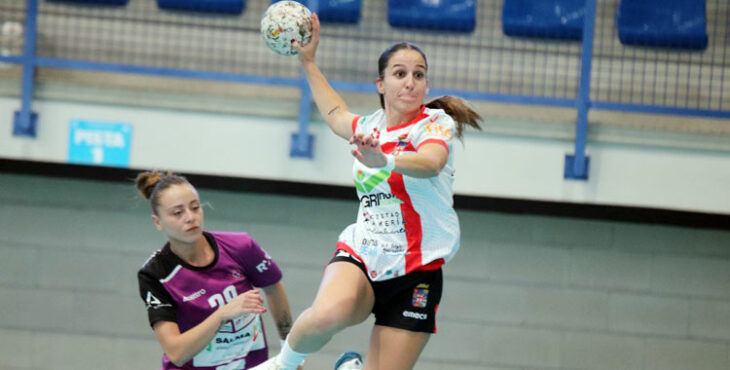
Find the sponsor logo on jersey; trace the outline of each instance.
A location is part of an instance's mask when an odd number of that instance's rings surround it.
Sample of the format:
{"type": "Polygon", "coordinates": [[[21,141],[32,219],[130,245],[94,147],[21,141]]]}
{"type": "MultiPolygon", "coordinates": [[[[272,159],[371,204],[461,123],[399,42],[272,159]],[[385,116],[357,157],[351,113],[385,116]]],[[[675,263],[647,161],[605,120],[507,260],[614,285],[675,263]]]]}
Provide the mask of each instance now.
{"type": "Polygon", "coordinates": [[[194,300],[198,298],[206,293],[206,290],[204,289],[200,289],[200,290],[188,296],[184,296],[183,298],[183,302],[186,302],[194,300]]]}
{"type": "Polygon", "coordinates": [[[268,259],[263,259],[256,267],[257,271],[261,273],[268,270],[268,268],[271,264],[271,261],[268,259]]]}
{"type": "Polygon", "coordinates": [[[413,292],[412,301],[412,307],[423,308],[427,306],[429,290],[429,284],[420,284],[416,286],[413,292]]]}
{"type": "Polygon", "coordinates": [[[441,125],[433,122],[432,118],[432,123],[426,124],[426,130],[428,135],[431,136],[441,137],[447,139],[451,139],[452,133],[450,129],[446,129],[441,125]]]}
{"type": "Polygon", "coordinates": [[[225,343],[224,344],[235,342],[241,339],[243,339],[251,337],[251,333],[245,332],[247,333],[240,334],[235,336],[231,338],[221,337],[215,338],[216,345],[217,344],[225,343]]]}
{"type": "Polygon", "coordinates": [[[372,137],[379,140],[381,132],[380,131],[378,128],[374,128],[373,130],[373,134],[371,134],[372,137]]]}
{"type": "Polygon", "coordinates": [[[411,318],[419,320],[426,320],[429,316],[425,313],[421,313],[405,310],[402,314],[404,317],[411,318]]]}
{"type": "Polygon", "coordinates": [[[146,306],[149,310],[149,308],[156,309],[166,307],[172,307],[172,305],[170,304],[164,303],[154,296],[151,291],[148,291],[146,298],[146,306]]]}
{"type": "Polygon", "coordinates": [[[260,332],[258,327],[254,322],[253,329],[253,341],[256,341],[258,337],[260,332]]]}
{"type": "Polygon", "coordinates": [[[364,207],[368,207],[381,206],[393,204],[400,204],[403,202],[394,195],[390,193],[376,193],[372,194],[368,194],[361,196],[360,200],[364,207]]]}
{"type": "Polygon", "coordinates": [[[374,189],[378,185],[382,182],[390,177],[391,173],[390,171],[382,170],[366,178],[366,176],[362,170],[358,170],[356,174],[354,184],[355,182],[356,189],[362,193],[368,193],[374,189]]]}

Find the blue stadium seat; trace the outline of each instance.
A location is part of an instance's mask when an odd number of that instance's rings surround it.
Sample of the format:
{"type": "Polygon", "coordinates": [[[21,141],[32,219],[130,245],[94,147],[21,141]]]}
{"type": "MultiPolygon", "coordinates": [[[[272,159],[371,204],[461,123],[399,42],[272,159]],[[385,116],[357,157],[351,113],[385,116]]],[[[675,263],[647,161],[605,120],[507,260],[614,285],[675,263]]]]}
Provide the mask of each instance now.
{"type": "Polygon", "coordinates": [[[241,14],[245,7],[245,0],[157,0],[157,4],[160,9],[185,11],[194,12],[213,13],[236,14],[241,14]]]}
{"type": "Polygon", "coordinates": [[[475,29],[476,23],[476,15],[475,0],[388,0],[388,21],[391,26],[396,27],[423,29],[455,31],[460,32],[471,32],[475,29]]]}
{"type": "Polygon", "coordinates": [[[585,8],[585,0],[504,0],[502,15],[503,33],[510,36],[517,36],[577,40],[582,38],[585,8]]]}
{"type": "Polygon", "coordinates": [[[621,0],[617,14],[617,24],[619,39],[623,44],[651,46],[690,49],[706,49],[708,42],[708,36],[706,30],[706,0],[621,0]]]}
{"type": "Polygon", "coordinates": [[[122,6],[126,6],[129,0],[48,0],[49,2],[70,3],[82,4],[97,5],[107,5],[122,6]]]}
{"type": "MultiPolygon", "coordinates": [[[[304,5],[313,12],[317,13],[321,21],[326,22],[349,23],[358,23],[359,21],[361,10],[361,0],[294,0],[304,5]]],[[[273,0],[271,4],[284,0],[273,0]]]]}

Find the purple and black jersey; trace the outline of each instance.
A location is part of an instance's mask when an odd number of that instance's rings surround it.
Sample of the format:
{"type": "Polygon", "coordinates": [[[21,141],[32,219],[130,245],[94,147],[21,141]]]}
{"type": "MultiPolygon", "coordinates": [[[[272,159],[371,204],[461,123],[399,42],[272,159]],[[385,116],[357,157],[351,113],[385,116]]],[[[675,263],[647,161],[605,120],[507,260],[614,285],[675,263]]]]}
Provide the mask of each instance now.
{"type": "MultiPolygon", "coordinates": [[[[182,333],[197,325],[219,308],[240,294],[253,288],[270,286],[280,281],[282,274],[278,267],[266,252],[246,233],[224,232],[203,232],[204,236],[215,251],[215,258],[209,266],[203,267],[192,266],[183,261],[171,251],[169,243],[152,255],[138,273],[138,278],[141,297],[146,304],[150,325],[160,321],[176,322],[182,333]]],[[[209,345],[181,368],[184,369],[214,369],[219,370],[246,369],[262,362],[269,357],[260,315],[247,314],[224,324],[209,345]]],[[[178,369],[164,354],[161,369],[178,369]]]]}

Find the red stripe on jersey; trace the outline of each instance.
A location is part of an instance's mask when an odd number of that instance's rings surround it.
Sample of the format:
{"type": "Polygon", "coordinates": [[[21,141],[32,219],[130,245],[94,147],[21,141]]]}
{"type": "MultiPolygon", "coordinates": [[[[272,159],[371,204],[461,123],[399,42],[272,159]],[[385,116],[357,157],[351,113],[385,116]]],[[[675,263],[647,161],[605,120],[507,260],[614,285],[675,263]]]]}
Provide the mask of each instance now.
{"type": "MultiPolygon", "coordinates": [[[[400,142],[396,141],[394,142],[387,142],[381,145],[381,149],[385,154],[389,154],[393,152],[399,143],[400,142]]],[[[409,142],[401,151],[404,152],[415,152],[416,148],[409,142]]]]}
{"type": "Polygon", "coordinates": [[[420,143],[417,149],[420,149],[421,146],[425,144],[432,143],[439,144],[443,146],[447,151],[448,154],[449,150],[448,146],[445,141],[439,139],[429,138],[431,139],[427,139],[420,143]]]}
{"type": "Polygon", "coordinates": [[[384,152],[382,153],[388,154],[392,153],[395,149],[398,143],[396,142],[388,142],[381,144],[381,150],[384,152]]]}
{"type": "Polygon", "coordinates": [[[428,117],[428,115],[424,113],[425,109],[425,105],[421,105],[418,115],[412,120],[406,123],[393,127],[388,127],[387,130],[388,132],[406,127],[420,121],[421,120],[428,117]]]}
{"type": "Polygon", "coordinates": [[[422,266],[417,269],[419,271],[432,271],[437,270],[443,266],[445,262],[446,261],[442,258],[435,259],[437,260],[432,261],[427,264],[422,266]]]}
{"type": "Polygon", "coordinates": [[[353,118],[352,124],[352,128],[353,136],[356,132],[356,129],[358,120],[363,117],[358,115],[353,118]]]}
{"type": "Polygon", "coordinates": [[[422,233],[420,216],[415,210],[409,195],[406,191],[404,182],[403,175],[397,172],[391,172],[391,176],[387,180],[390,186],[392,193],[403,202],[400,206],[405,224],[407,244],[407,254],[405,255],[406,265],[405,273],[407,274],[420,268],[422,263],[422,253],[421,249],[422,233]]]}

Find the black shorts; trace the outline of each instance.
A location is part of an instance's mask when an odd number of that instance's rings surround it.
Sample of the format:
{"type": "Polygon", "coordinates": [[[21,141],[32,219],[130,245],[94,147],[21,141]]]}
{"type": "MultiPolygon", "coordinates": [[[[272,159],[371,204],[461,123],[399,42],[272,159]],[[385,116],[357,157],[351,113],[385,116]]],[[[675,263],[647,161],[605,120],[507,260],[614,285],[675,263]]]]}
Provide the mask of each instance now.
{"type": "MultiPolygon", "coordinates": [[[[429,271],[415,271],[403,276],[383,281],[373,282],[368,278],[375,294],[375,303],[372,311],[375,316],[375,324],[390,327],[398,328],[416,332],[436,333],[435,316],[441,299],[443,284],[442,270],[440,269],[429,271]]],[[[345,256],[336,254],[329,263],[341,261],[352,263],[358,266],[363,272],[367,278],[367,272],[362,262],[350,255],[345,256]]]]}

